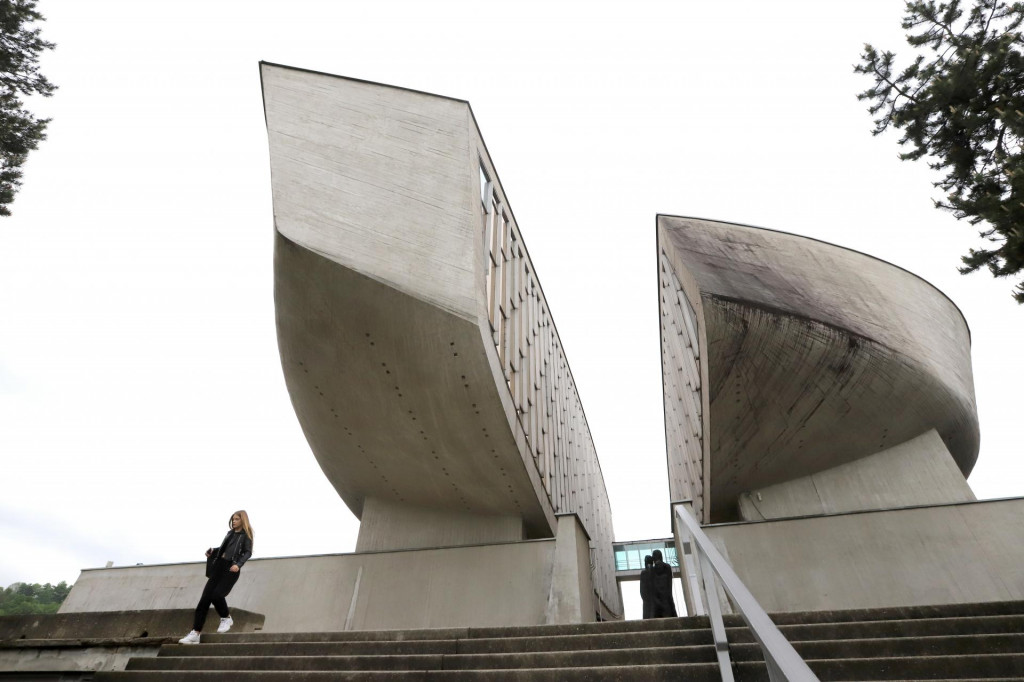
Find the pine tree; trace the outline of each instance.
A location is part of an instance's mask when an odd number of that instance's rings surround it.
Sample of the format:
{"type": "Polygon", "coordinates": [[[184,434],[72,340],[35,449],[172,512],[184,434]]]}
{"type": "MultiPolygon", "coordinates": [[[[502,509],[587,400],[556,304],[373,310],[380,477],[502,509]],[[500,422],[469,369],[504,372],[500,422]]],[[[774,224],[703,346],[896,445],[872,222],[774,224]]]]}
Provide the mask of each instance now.
{"type": "MultiPolygon", "coordinates": [[[[996,278],[1017,275],[1024,267],[1024,157],[1020,143],[1024,137],[1024,59],[1019,29],[1024,19],[1024,3],[995,0],[976,0],[968,12],[962,9],[960,0],[945,2],[907,2],[902,26],[907,32],[907,42],[916,52],[913,62],[896,74],[894,52],[879,52],[868,43],[854,71],[873,77],[874,85],[857,96],[869,102],[875,125],[873,135],[881,134],[891,126],[903,130],[899,145],[910,150],[900,154],[901,160],[927,159],[930,168],[946,172],[943,179],[934,183],[946,197],[934,201],[935,206],[980,227],[980,236],[993,245],[989,248],[970,249],[959,269],[964,275],[985,266],[996,278]]],[[[1018,303],[1024,303],[1024,282],[1019,282],[1012,293],[1018,303]]]]}
{"type": "Polygon", "coordinates": [[[11,204],[21,184],[22,167],[30,151],[34,150],[45,137],[45,131],[50,119],[38,119],[25,109],[21,97],[33,94],[48,96],[57,88],[39,73],[38,59],[41,52],[55,45],[40,38],[40,28],[29,28],[30,24],[45,20],[36,9],[36,0],[0,0],[0,216],[9,216],[11,204]]]}

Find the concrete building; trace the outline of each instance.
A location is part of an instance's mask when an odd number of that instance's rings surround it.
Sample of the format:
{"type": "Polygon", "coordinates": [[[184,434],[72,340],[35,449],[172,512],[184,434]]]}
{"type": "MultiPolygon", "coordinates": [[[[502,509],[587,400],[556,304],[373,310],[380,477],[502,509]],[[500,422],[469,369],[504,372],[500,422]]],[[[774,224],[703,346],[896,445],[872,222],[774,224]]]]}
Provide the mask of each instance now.
{"type": "MultiPolygon", "coordinates": [[[[328,479],[361,523],[355,554],[251,561],[235,591],[238,605],[266,615],[266,629],[327,629],[517,625],[620,619],[623,613],[613,562],[611,511],[599,462],[580,399],[528,249],[467,101],[265,63],[260,65],[272,172],[275,246],[274,275],[279,348],[290,398],[313,453],[328,479]]],[[[126,608],[140,599],[151,608],[183,608],[199,594],[199,570],[165,567],[85,572],[63,609],[126,608]],[[106,581],[134,586],[107,600],[106,581]]]]}
{"type": "Polygon", "coordinates": [[[971,370],[969,329],[959,309],[936,288],[907,271],[864,254],[800,236],[721,222],[662,215],[657,218],[664,399],[670,493],[674,502],[691,500],[698,519],[763,606],[770,612],[993,601],[1024,598],[1024,547],[1019,532],[1024,516],[1022,500],[978,502],[965,481],[979,454],[979,430],[971,370]]]}
{"type": "MultiPolygon", "coordinates": [[[[609,501],[583,407],[522,234],[467,101],[270,64],[260,64],[273,179],[275,300],[282,366],[293,405],[317,462],[361,524],[355,553],[251,560],[233,593],[233,604],[266,617],[265,630],[276,632],[556,624],[623,618],[618,580],[635,579],[641,551],[673,544],[673,539],[617,543],[615,564],[609,501]]],[[[955,305],[926,281],[876,258],[804,237],[739,225],[662,215],[655,221],[670,503],[691,502],[702,527],[767,611],[778,612],[1024,600],[1024,499],[977,502],[965,482],[980,448],[967,323],[955,305]]],[[[84,570],[61,611],[190,608],[203,585],[202,563],[84,570]]]]}

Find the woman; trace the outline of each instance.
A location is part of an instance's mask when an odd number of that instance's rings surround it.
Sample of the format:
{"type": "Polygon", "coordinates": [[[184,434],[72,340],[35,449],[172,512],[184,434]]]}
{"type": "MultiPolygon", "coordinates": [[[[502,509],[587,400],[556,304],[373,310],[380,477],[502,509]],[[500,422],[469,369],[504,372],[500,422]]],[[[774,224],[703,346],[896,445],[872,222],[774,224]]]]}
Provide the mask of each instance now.
{"type": "Polygon", "coordinates": [[[217,633],[227,632],[233,624],[225,599],[236,582],[240,574],[240,569],[252,554],[254,533],[245,510],[234,512],[229,521],[229,530],[219,548],[211,548],[206,551],[206,558],[215,557],[207,572],[208,580],[195,611],[193,630],[178,642],[182,644],[199,644],[201,632],[211,603],[221,618],[217,633]]]}

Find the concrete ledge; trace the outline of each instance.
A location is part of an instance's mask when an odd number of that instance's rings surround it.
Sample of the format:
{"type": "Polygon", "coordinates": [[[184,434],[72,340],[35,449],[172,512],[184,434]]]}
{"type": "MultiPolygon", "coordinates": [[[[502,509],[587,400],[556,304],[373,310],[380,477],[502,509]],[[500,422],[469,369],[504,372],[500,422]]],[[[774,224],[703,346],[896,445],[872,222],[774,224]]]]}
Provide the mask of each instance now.
{"type": "Polygon", "coordinates": [[[65,647],[57,646],[40,648],[32,646],[18,647],[0,647],[0,679],[8,678],[11,673],[31,679],[58,679],[62,680],[81,679],[91,679],[92,672],[124,670],[130,658],[156,657],[162,644],[173,640],[168,637],[152,638],[146,644],[118,646],[111,645],[99,646],[84,645],[65,647]],[[65,677],[66,673],[80,673],[81,677],[65,677]]]}
{"type": "MultiPolygon", "coordinates": [[[[112,641],[123,642],[141,638],[180,637],[189,631],[194,611],[187,609],[161,609],[155,610],[110,611],[27,615],[21,616],[0,616],[0,647],[19,640],[82,641],[112,641]]],[[[234,621],[233,631],[246,632],[261,630],[264,622],[264,615],[241,609],[231,609],[231,615],[234,621]]],[[[211,607],[209,619],[217,623],[218,616],[211,607]]]]}
{"type": "MultiPolygon", "coordinates": [[[[12,672],[38,679],[90,679],[93,672],[123,670],[130,658],[155,657],[162,645],[174,643],[190,629],[193,609],[166,609],[149,611],[123,611],[25,615],[0,617],[0,679],[12,672]],[[62,673],[82,673],[82,677],[68,677],[62,673]]],[[[233,631],[250,633],[262,629],[264,615],[232,608],[233,631]]],[[[216,623],[218,616],[212,610],[207,622],[216,623]]]]}

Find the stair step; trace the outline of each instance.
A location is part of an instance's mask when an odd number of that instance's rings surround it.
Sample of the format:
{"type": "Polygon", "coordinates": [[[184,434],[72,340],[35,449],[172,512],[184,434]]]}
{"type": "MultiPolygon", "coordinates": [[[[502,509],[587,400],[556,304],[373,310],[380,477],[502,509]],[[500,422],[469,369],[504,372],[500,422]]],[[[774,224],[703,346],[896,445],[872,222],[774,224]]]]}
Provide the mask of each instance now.
{"type": "Polygon", "coordinates": [[[1000,633],[984,635],[955,635],[845,640],[826,640],[811,642],[801,642],[797,644],[805,659],[824,658],[822,654],[836,657],[863,658],[909,656],[944,656],[1010,654],[1024,654],[1024,633],[1000,633]]]}
{"type": "MultiPolygon", "coordinates": [[[[837,682],[879,680],[921,680],[954,679],[1024,677],[1024,653],[997,653],[992,654],[913,656],[874,658],[850,658],[835,660],[807,660],[807,664],[823,682],[837,682]]],[[[737,682],[767,681],[762,664],[751,662],[734,663],[737,682]]]]}
{"type": "MultiPolygon", "coordinates": [[[[376,671],[222,671],[200,670],[189,672],[187,679],[193,682],[224,682],[228,680],[251,680],[259,682],[273,682],[334,680],[350,682],[491,682],[496,680],[551,682],[677,682],[682,679],[691,682],[716,682],[720,679],[717,663],[678,664],[532,669],[376,671]]],[[[810,660],[808,664],[822,682],[913,681],[974,680],[978,682],[1007,682],[1024,679],[1024,654],[997,654],[978,656],[939,656],[923,658],[908,657],[833,661],[810,660]],[[964,673],[963,677],[953,677],[958,673],[964,673]]],[[[182,670],[163,671],[131,670],[132,671],[96,673],[96,682],[159,682],[182,679],[182,670]]],[[[763,663],[741,662],[733,665],[737,682],[768,682],[767,672],[763,663]]]]}
{"type": "MultiPolygon", "coordinates": [[[[380,682],[527,682],[602,682],[719,681],[719,673],[706,617],[570,625],[493,628],[447,628],[357,632],[275,633],[271,632],[204,634],[200,645],[165,644],[155,657],[130,659],[126,671],[96,674],[95,680],[133,682],[254,680],[259,682],[337,680],[380,682]]],[[[817,613],[775,614],[772,618],[822,682],[1024,682],[1024,601],[974,605],[948,605],[817,613]]],[[[726,620],[736,682],[769,682],[763,654],[741,619],[730,615],[726,620]]]]}
{"type": "MultiPolygon", "coordinates": [[[[331,641],[394,641],[460,639],[477,639],[560,636],[661,631],[672,631],[706,629],[710,626],[707,617],[672,618],[559,625],[470,628],[449,628],[396,630],[280,633],[272,632],[228,633],[224,634],[203,633],[202,642],[231,642],[302,641],[312,642],[331,641]]],[[[737,624],[742,625],[742,619],[737,624]]]]}
{"type": "Polygon", "coordinates": [[[527,669],[408,671],[191,671],[184,678],[182,671],[148,671],[100,672],[93,678],[97,682],[162,682],[186,679],[192,682],[226,682],[230,680],[252,680],[256,682],[317,682],[327,680],[345,682],[561,682],[677,682],[720,682],[718,663],[693,664],[639,665],[598,667],[527,669]]]}
{"type": "MultiPolygon", "coordinates": [[[[219,634],[203,634],[203,642],[238,641],[385,641],[455,639],[477,639],[619,633],[661,630],[702,629],[709,627],[707,616],[560,625],[360,631],[289,633],[260,632],[219,634]]],[[[1024,601],[846,610],[840,611],[776,613],[771,616],[776,625],[812,628],[818,625],[842,625],[846,624],[929,621],[931,627],[942,628],[942,622],[964,618],[985,621],[993,617],[1003,617],[1007,623],[1016,623],[1014,630],[1019,630],[1024,622],[1024,601]]],[[[739,615],[727,615],[724,620],[728,628],[744,628],[745,624],[739,615]]]]}
{"type": "MultiPolygon", "coordinates": [[[[1024,615],[1024,601],[1010,601],[894,607],[881,607],[827,611],[808,611],[773,613],[769,615],[777,625],[801,623],[830,623],[858,621],[907,620],[923,618],[948,618],[1002,615],[1024,615]]],[[[742,618],[734,614],[724,616],[727,625],[738,625],[742,623],[742,618]]]]}
{"type": "MultiPolygon", "coordinates": [[[[402,655],[335,655],[167,656],[132,660],[128,666],[132,670],[439,670],[500,669],[570,667],[591,667],[715,662],[713,645],[697,646],[502,654],[402,655]]],[[[981,638],[961,637],[867,640],[838,640],[798,644],[797,650],[806,660],[828,660],[832,662],[851,659],[893,658],[986,655],[1007,654],[1024,655],[1024,633],[981,638]]],[[[731,658],[737,662],[762,661],[762,651],[755,643],[730,646],[731,658]]]]}
{"type": "MultiPolygon", "coordinates": [[[[592,627],[572,626],[545,626],[501,629],[491,628],[476,628],[286,633],[260,632],[233,634],[203,634],[202,643],[367,642],[488,639],[521,639],[525,638],[663,632],[698,631],[708,627],[706,618],[678,618],[616,623],[588,624],[592,627]]],[[[1024,613],[967,617],[939,617],[853,621],[781,624],[780,629],[789,640],[861,638],[869,635],[886,636],[924,636],[950,634],[1024,632],[1024,613]]],[[[744,624],[728,626],[730,641],[753,641],[744,624]]]]}
{"type": "MultiPolygon", "coordinates": [[[[819,659],[862,659],[916,656],[920,657],[993,654],[1024,654],[1024,634],[987,635],[982,637],[966,636],[951,636],[908,638],[885,638],[830,640],[793,643],[795,649],[804,660],[819,659]]],[[[730,645],[730,655],[734,661],[762,660],[763,656],[759,645],[755,643],[730,645]]]]}
{"type": "MultiPolygon", "coordinates": [[[[926,636],[1013,633],[1024,632],[1024,615],[993,615],[969,618],[922,618],[916,619],[785,625],[779,626],[779,630],[791,642],[825,639],[851,639],[885,637],[922,637],[926,636]]],[[[726,629],[729,642],[754,641],[747,627],[726,629]]]]}
{"type": "MultiPolygon", "coordinates": [[[[465,669],[472,666],[484,668],[624,665],[628,663],[714,662],[714,650],[712,644],[683,646],[659,645],[652,647],[582,647],[543,651],[491,652],[462,652],[464,642],[439,642],[447,650],[414,653],[394,651],[410,643],[392,642],[327,643],[286,643],[282,645],[223,644],[194,646],[170,645],[163,647],[158,658],[138,659],[138,669],[202,669],[205,662],[219,669],[256,669],[262,664],[279,670],[290,659],[316,659],[337,669],[381,669],[389,659],[395,669],[465,669]],[[181,662],[189,659],[203,659],[198,662],[181,662]],[[262,659],[269,659],[265,664],[257,663],[262,659]]],[[[1024,633],[977,636],[966,635],[929,637],[848,639],[795,642],[793,647],[806,659],[872,658],[887,657],[1014,653],[1024,654],[1024,633]]],[[[734,643],[729,647],[732,658],[737,661],[761,660],[763,654],[756,643],[734,643]]],[[[415,647],[436,643],[428,640],[412,642],[415,647]]],[[[592,644],[594,636],[578,637],[592,644]]],[[[304,663],[299,669],[313,669],[304,663]]]]}
{"type": "MultiPolygon", "coordinates": [[[[161,648],[160,655],[280,655],[385,655],[480,653],[507,653],[533,651],[557,651],[635,647],[686,646],[711,643],[710,630],[702,629],[667,630],[659,629],[652,631],[633,631],[596,634],[493,638],[441,639],[351,639],[334,637],[339,633],[311,633],[323,636],[316,637],[306,633],[278,633],[277,638],[269,639],[274,633],[261,633],[264,637],[259,641],[251,641],[251,635],[203,635],[201,652],[193,645],[166,645],[161,648]]],[[[951,618],[783,626],[779,629],[791,643],[832,640],[919,638],[931,637],[986,636],[1024,632],[1024,616],[987,616],[973,619],[951,618]]],[[[746,627],[727,629],[729,641],[734,644],[752,643],[755,639],[746,627]]]]}
{"type": "Polygon", "coordinates": [[[408,656],[303,656],[203,657],[197,656],[133,659],[128,666],[132,670],[391,670],[469,670],[574,667],[598,667],[684,663],[714,663],[716,659],[713,645],[688,647],[666,647],[643,649],[625,649],[505,654],[471,654],[408,656]]]}
{"type": "Polygon", "coordinates": [[[533,637],[451,640],[286,642],[247,643],[220,642],[196,645],[169,644],[160,648],[159,656],[251,656],[266,655],[291,656],[314,655],[387,655],[434,654],[483,654],[639,648],[712,644],[711,630],[683,630],[589,635],[565,635],[549,637],[533,637]]]}

